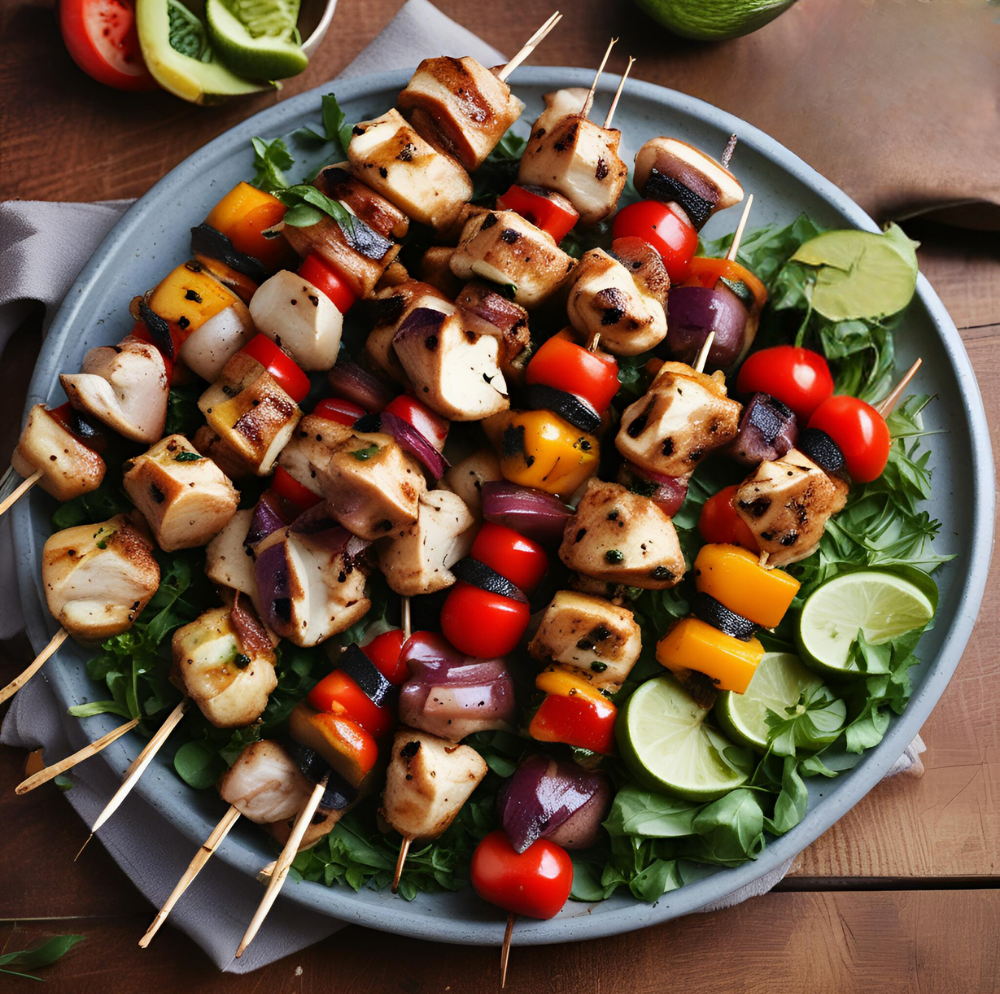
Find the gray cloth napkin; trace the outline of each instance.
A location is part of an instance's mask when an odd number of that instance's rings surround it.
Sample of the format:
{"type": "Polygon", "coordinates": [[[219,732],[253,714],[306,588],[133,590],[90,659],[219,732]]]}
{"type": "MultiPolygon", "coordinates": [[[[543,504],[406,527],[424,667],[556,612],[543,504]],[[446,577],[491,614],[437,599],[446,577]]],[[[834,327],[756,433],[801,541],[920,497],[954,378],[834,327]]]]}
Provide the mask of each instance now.
{"type": "MultiPolygon", "coordinates": [[[[0,203],[0,351],[35,301],[45,305],[44,330],[88,258],[131,202],[112,201],[94,204],[31,202],[0,203]]],[[[221,970],[238,973],[252,971],[318,942],[342,928],[343,923],[280,897],[253,944],[239,961],[233,955],[263,893],[260,885],[216,859],[209,862],[168,919],[198,943],[221,970]]],[[[153,906],[160,907],[194,855],[194,846],[133,793],[98,838],[153,906]]],[[[397,68],[411,68],[421,59],[448,51],[472,55],[487,65],[502,62],[504,56],[423,0],[409,0],[385,30],[346,68],[340,78],[397,68]]],[[[90,720],[69,718],[58,704],[43,672],[16,695],[0,732],[1,744],[26,749],[44,748],[46,762],[52,763],[98,737],[90,720]]],[[[89,826],[119,784],[106,763],[94,761],[77,766],[72,775],[74,786],[65,797],[89,826]]],[[[769,891],[788,871],[791,861],[702,911],[715,911],[769,891]]],[[[15,589],[9,516],[0,523],[0,590],[15,589]]],[[[0,598],[0,638],[8,638],[24,626],[17,597],[0,598]]],[[[925,747],[918,736],[888,775],[914,769],[925,747]]],[[[132,759],[140,746],[134,736],[125,736],[108,748],[132,759]]]]}

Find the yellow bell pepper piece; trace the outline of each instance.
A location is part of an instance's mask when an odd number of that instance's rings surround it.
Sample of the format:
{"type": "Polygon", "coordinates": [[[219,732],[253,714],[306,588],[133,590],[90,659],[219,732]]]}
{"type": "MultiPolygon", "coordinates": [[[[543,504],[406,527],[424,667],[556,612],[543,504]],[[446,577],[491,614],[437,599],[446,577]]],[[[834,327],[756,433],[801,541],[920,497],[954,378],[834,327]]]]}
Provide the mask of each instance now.
{"type": "Polygon", "coordinates": [[[774,628],[780,623],[800,588],[800,582],[781,569],[767,569],[761,566],[757,555],[734,545],[708,544],[700,549],[694,565],[696,589],[714,598],[732,611],[765,628],[774,628]]]}
{"type": "Polygon", "coordinates": [[[671,671],[693,670],[707,675],[719,690],[729,690],[741,694],[745,692],[764,653],[762,644],[755,638],[745,642],[725,634],[697,618],[687,617],[675,624],[657,644],[656,657],[658,662],[671,671]]]}
{"type": "Polygon", "coordinates": [[[199,268],[193,269],[185,264],[177,267],[166,276],[150,294],[147,302],[150,309],[161,318],[178,326],[185,336],[192,334],[211,318],[238,302],[238,298],[211,275],[199,268]]]}
{"type": "Polygon", "coordinates": [[[558,666],[554,666],[546,669],[537,676],[535,684],[536,688],[547,694],[552,694],[565,697],[578,696],[605,706],[610,706],[609,700],[584,677],[558,666]]]}
{"type": "Polygon", "coordinates": [[[567,497],[575,491],[597,470],[600,455],[598,438],[574,427],[551,411],[539,410],[506,412],[501,416],[503,427],[499,437],[501,471],[506,479],[522,486],[538,489],[557,496],[567,497]]]}
{"type": "Polygon", "coordinates": [[[258,209],[267,208],[280,215],[285,211],[284,205],[270,193],[260,190],[245,182],[240,182],[216,204],[207,217],[205,223],[230,238],[233,229],[238,227],[251,214],[258,209]]]}

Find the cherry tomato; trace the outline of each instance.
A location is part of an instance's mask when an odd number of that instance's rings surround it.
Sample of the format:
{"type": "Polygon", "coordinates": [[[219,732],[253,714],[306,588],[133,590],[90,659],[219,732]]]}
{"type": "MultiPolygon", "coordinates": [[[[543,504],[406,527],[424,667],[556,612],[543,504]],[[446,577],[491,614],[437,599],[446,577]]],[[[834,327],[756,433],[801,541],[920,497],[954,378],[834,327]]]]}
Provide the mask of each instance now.
{"type": "Polygon", "coordinates": [[[356,296],[337,271],[315,253],[310,253],[303,261],[298,270],[298,274],[322,291],[332,302],[341,314],[345,314],[356,300],[356,296]]]}
{"type": "Polygon", "coordinates": [[[357,420],[367,413],[364,409],[350,401],[338,398],[326,398],[317,402],[312,413],[317,416],[351,427],[357,420]]]}
{"type": "Polygon", "coordinates": [[[527,384],[541,384],[566,392],[575,394],[590,403],[598,413],[604,413],[619,389],[618,366],[614,357],[602,352],[592,352],[565,337],[558,335],[544,342],[528,363],[525,376],[527,384]]]}
{"type": "Polygon", "coordinates": [[[530,594],[537,588],[548,569],[548,555],[541,546],[511,529],[502,525],[486,522],[480,529],[471,547],[470,556],[488,566],[522,590],[530,594]]]}
{"type": "Polygon", "coordinates": [[[366,645],[361,647],[363,652],[385,678],[395,686],[399,686],[409,678],[409,671],[401,652],[405,639],[402,629],[392,629],[381,634],[366,645]]]}
{"type": "Polygon", "coordinates": [[[96,428],[79,412],[68,402],[47,411],[50,416],[83,445],[95,452],[100,453],[106,449],[107,439],[99,422],[96,428]]]}
{"type": "Polygon", "coordinates": [[[517,853],[504,832],[498,829],[485,836],[474,851],[471,863],[471,882],[478,895],[484,900],[507,911],[539,919],[550,919],[558,913],[568,900],[573,882],[573,864],[567,852],[557,845],[544,839],[538,839],[522,853],[517,853]]]}
{"type": "Polygon", "coordinates": [[[441,631],[451,644],[461,653],[480,658],[493,658],[506,655],[516,647],[527,628],[531,612],[527,603],[502,596],[460,581],[451,588],[443,606],[440,619],[441,631]]]}
{"type": "Polygon", "coordinates": [[[340,670],[334,670],[320,681],[308,695],[308,701],[317,711],[326,712],[336,711],[335,704],[339,704],[349,717],[374,737],[380,738],[391,732],[395,724],[395,718],[391,711],[374,703],[352,677],[340,670]]]}
{"type": "Polygon", "coordinates": [[[752,531],[746,523],[737,513],[733,503],[738,486],[734,485],[725,488],[708,499],[703,505],[698,524],[699,532],[705,541],[712,544],[734,544],[755,553],[759,552],[759,546],[752,531]]]}
{"type": "Polygon", "coordinates": [[[833,394],[834,384],[826,359],[818,353],[804,348],[788,345],[782,345],[752,353],[741,366],[737,380],[737,392],[748,397],[757,392],[769,394],[782,402],[794,412],[801,425],[805,425],[814,411],[833,394]]]}
{"type": "Polygon", "coordinates": [[[545,698],[533,717],[529,727],[529,735],[539,741],[565,744],[607,755],[614,750],[616,709],[610,701],[602,703],[581,695],[566,696],[550,693],[545,698]]]}
{"type": "Polygon", "coordinates": [[[555,198],[515,184],[504,194],[497,199],[496,207],[501,210],[513,210],[534,225],[550,234],[558,245],[577,223],[580,215],[565,198],[555,198]]]}
{"type": "Polygon", "coordinates": [[[297,366],[293,360],[265,335],[258,334],[246,345],[240,351],[259,362],[292,399],[297,404],[304,400],[310,390],[310,383],[306,374],[297,366]]]}
{"type": "Polygon", "coordinates": [[[613,223],[613,238],[640,237],[660,254],[672,283],[680,283],[686,278],[698,244],[698,233],[686,218],[682,218],[672,210],[670,206],[656,201],[644,200],[627,206],[618,211],[613,223]]]}
{"type": "Polygon", "coordinates": [[[152,90],[157,88],[157,84],[146,67],[141,53],[135,21],[133,0],[61,0],[59,7],[61,33],[70,55],[82,70],[97,81],[112,87],[125,90],[152,90]]]}
{"type": "Polygon", "coordinates": [[[278,496],[291,505],[293,509],[300,513],[305,511],[321,503],[323,498],[297,482],[283,467],[277,466],[271,482],[271,488],[278,496]]]}
{"type": "Polygon", "coordinates": [[[383,412],[392,414],[404,420],[418,431],[439,451],[443,450],[451,423],[417,400],[406,395],[400,395],[392,400],[385,408],[383,412]]]}
{"type": "Polygon", "coordinates": [[[816,410],[808,422],[808,427],[822,430],[831,437],[843,453],[847,470],[853,480],[859,483],[871,482],[881,475],[887,463],[891,441],[890,433],[883,417],[872,406],[857,398],[849,396],[834,396],[823,402],[816,410]]]}

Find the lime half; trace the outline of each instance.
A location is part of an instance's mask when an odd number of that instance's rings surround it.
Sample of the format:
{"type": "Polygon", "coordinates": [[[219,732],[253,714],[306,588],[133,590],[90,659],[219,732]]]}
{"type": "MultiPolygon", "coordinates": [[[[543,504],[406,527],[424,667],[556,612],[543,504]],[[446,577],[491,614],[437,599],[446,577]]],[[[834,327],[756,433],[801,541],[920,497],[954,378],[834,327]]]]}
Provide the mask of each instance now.
{"type": "Polygon", "coordinates": [[[661,24],[680,36],[709,41],[726,40],[751,33],[775,18],[793,4],[796,0],[635,0],[637,6],[661,24]]]}
{"type": "Polygon", "coordinates": [[[803,660],[814,669],[832,675],[859,674],[850,661],[850,648],[861,630],[868,642],[877,645],[926,625],[934,615],[934,604],[919,586],[892,572],[865,570],[840,575],[823,584],[808,597],[800,615],[796,639],[803,660]]]}
{"type": "Polygon", "coordinates": [[[690,800],[705,801],[717,799],[745,782],[751,771],[747,755],[704,721],[711,713],[700,708],[670,674],[643,683],[626,704],[616,723],[616,737],[624,762],[638,782],[649,789],[668,792],[690,800]]]}
{"type": "MultiPolygon", "coordinates": [[[[807,695],[823,685],[821,679],[804,665],[795,654],[773,652],[765,654],[758,666],[745,693],[741,695],[730,691],[720,693],[715,706],[715,714],[721,728],[732,740],[760,752],[766,751],[769,727],[765,719],[768,709],[783,717],[787,708],[795,707],[803,694],[807,695]]],[[[818,748],[834,740],[839,732],[838,728],[826,740],[814,739],[814,746],[818,748]]]]}
{"type": "Polygon", "coordinates": [[[296,24],[298,13],[298,0],[206,0],[206,18],[211,42],[220,60],[235,73],[254,79],[283,79],[303,72],[309,59],[296,40],[296,24]]]}

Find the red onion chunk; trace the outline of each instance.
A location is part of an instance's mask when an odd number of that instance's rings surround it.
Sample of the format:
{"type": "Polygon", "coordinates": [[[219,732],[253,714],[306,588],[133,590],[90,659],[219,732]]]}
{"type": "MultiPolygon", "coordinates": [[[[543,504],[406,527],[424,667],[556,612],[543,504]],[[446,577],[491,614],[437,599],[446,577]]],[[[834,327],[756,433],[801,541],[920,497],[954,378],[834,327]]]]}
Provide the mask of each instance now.
{"type": "Polygon", "coordinates": [[[444,474],[449,464],[437,448],[419,431],[408,422],[397,416],[384,411],[380,416],[380,431],[392,436],[400,447],[412,455],[421,462],[435,480],[439,480],[444,474]]]}
{"type": "Polygon", "coordinates": [[[725,451],[736,460],[746,465],[756,466],[765,461],[774,461],[783,458],[796,444],[798,436],[796,415],[779,400],[767,394],[758,392],[754,394],[744,408],[739,425],[737,436],[730,442],[725,451]]]}
{"type": "Polygon", "coordinates": [[[673,477],[644,470],[633,463],[628,462],[623,465],[619,474],[619,482],[633,491],[649,498],[655,503],[669,516],[673,517],[680,509],[687,495],[689,483],[688,477],[673,477]]]}
{"type": "Polygon", "coordinates": [[[431,308],[421,307],[413,310],[406,318],[395,334],[393,341],[413,335],[426,334],[440,327],[447,316],[444,312],[431,308]]]}
{"type": "Polygon", "coordinates": [[[550,837],[596,799],[587,812],[588,817],[576,819],[576,824],[567,834],[575,843],[574,848],[582,848],[593,843],[611,800],[611,786],[605,774],[595,771],[587,771],[573,762],[561,761],[538,755],[532,755],[523,760],[498,796],[498,811],[504,830],[516,851],[523,852],[537,839],[550,837]]]}
{"type": "Polygon", "coordinates": [[[731,368],[741,356],[746,343],[749,311],[736,294],[724,287],[714,289],[698,286],[680,286],[670,290],[668,309],[668,333],[664,348],[671,359],[693,364],[710,332],[715,331],[715,338],[707,359],[705,373],[731,368]]]}
{"type": "Polygon", "coordinates": [[[272,629],[280,632],[286,629],[291,619],[291,585],[285,545],[284,541],[277,541],[258,556],[254,565],[255,577],[258,590],[262,621],[272,629]]]}
{"type": "Polygon", "coordinates": [[[254,509],[249,530],[243,544],[252,548],[269,535],[286,524],[281,512],[281,499],[272,491],[268,490],[262,495],[254,509]]]}
{"type": "Polygon", "coordinates": [[[573,512],[568,506],[552,495],[504,481],[484,481],[481,485],[482,512],[485,520],[508,527],[522,535],[548,548],[555,548],[561,543],[565,524],[573,512]]]}
{"type": "Polygon", "coordinates": [[[395,391],[388,385],[354,362],[341,357],[327,375],[334,396],[353,402],[371,413],[380,411],[395,397],[395,391]]]}

